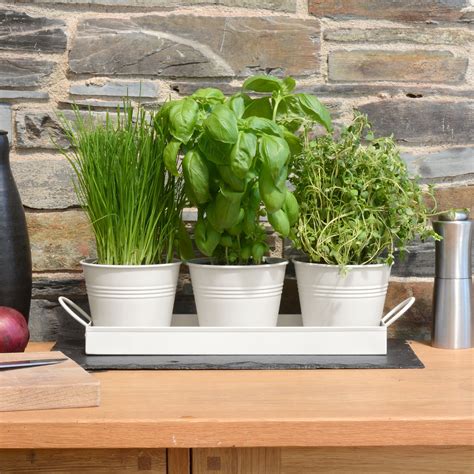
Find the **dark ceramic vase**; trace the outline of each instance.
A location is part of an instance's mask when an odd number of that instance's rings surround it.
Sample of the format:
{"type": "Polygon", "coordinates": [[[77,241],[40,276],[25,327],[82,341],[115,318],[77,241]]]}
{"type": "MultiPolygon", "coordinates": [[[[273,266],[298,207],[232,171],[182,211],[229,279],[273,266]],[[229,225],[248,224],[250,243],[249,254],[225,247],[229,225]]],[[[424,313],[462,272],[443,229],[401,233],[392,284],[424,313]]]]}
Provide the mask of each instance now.
{"type": "Polygon", "coordinates": [[[25,216],[19,193],[10,168],[9,155],[9,145],[7,133],[0,129],[0,306],[11,307],[21,312],[28,322],[31,301],[32,281],[32,275],[31,254],[25,216]]]}

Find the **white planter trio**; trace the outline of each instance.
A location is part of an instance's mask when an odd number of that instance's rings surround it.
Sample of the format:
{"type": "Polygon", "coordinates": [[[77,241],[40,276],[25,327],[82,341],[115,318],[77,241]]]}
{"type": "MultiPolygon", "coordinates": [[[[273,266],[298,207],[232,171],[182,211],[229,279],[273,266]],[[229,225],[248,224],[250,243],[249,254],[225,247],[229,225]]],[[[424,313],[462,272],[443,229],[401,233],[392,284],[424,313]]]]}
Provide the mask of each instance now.
{"type": "MultiPolygon", "coordinates": [[[[286,268],[288,261],[277,258],[267,258],[264,264],[243,266],[209,264],[205,259],[198,259],[188,263],[191,276],[200,326],[241,327],[271,327],[277,325],[277,321],[286,268]]],[[[93,324],[97,326],[142,327],[170,326],[179,272],[180,262],[165,264],[137,266],[125,265],[99,265],[90,260],[82,261],[93,324]]],[[[304,326],[376,326],[380,325],[391,267],[385,265],[349,266],[346,272],[341,273],[339,268],[331,265],[313,264],[296,260],[295,265],[304,326]]]]}

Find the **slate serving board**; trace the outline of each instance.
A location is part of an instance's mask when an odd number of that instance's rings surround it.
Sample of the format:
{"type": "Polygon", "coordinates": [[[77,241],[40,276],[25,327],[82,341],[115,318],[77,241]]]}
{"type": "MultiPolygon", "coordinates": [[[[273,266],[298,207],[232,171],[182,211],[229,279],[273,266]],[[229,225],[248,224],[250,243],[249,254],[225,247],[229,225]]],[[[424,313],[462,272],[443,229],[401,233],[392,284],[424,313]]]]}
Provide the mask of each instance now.
{"type": "Polygon", "coordinates": [[[359,356],[349,355],[334,356],[324,355],[309,356],[305,355],[273,355],[267,356],[253,355],[173,356],[146,356],[86,355],[84,351],[84,340],[60,338],[53,349],[61,351],[87,370],[148,370],[270,370],[315,369],[396,369],[425,368],[412,349],[407,341],[396,339],[388,339],[388,355],[375,356],[371,355],[363,355],[359,356]]]}

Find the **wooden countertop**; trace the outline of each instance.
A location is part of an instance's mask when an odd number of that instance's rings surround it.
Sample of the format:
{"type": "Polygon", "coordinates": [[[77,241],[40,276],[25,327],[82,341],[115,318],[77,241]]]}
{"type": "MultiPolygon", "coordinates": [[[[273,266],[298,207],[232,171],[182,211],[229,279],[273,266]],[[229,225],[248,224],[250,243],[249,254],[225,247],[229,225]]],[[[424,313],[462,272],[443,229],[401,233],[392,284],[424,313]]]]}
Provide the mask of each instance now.
{"type": "MultiPolygon", "coordinates": [[[[425,369],[392,370],[388,369],[280,371],[113,371],[94,373],[101,383],[101,406],[97,408],[67,409],[0,413],[0,448],[123,448],[200,447],[341,446],[474,445],[474,350],[451,351],[436,349],[421,343],[413,343],[413,348],[425,365],[425,369]]],[[[29,350],[49,350],[49,344],[30,344],[29,350]]]]}

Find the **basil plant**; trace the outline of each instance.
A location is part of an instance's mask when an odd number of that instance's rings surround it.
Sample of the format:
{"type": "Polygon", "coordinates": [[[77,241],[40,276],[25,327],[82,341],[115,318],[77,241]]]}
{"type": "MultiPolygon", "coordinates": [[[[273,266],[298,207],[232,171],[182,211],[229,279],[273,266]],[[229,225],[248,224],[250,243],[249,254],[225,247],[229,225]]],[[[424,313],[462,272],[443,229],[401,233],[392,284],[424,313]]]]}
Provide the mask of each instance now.
{"type": "Polygon", "coordinates": [[[291,228],[298,221],[298,203],[286,185],[290,158],[301,151],[300,138],[295,134],[299,129],[318,123],[331,130],[331,120],[328,111],[313,95],[293,93],[296,83],[291,77],[281,79],[270,76],[254,76],[245,81],[242,91],[226,98],[221,90],[213,88],[200,89],[187,98],[166,102],[157,115],[158,124],[165,133],[167,142],[164,153],[164,161],[169,171],[175,175],[184,174],[186,193],[190,203],[198,208],[198,218],[195,229],[195,242],[198,249],[215,262],[229,264],[261,263],[267,250],[266,233],[260,217],[267,215],[269,222],[280,236],[289,237],[291,228]],[[246,92],[259,94],[253,98],[246,92]]]}

